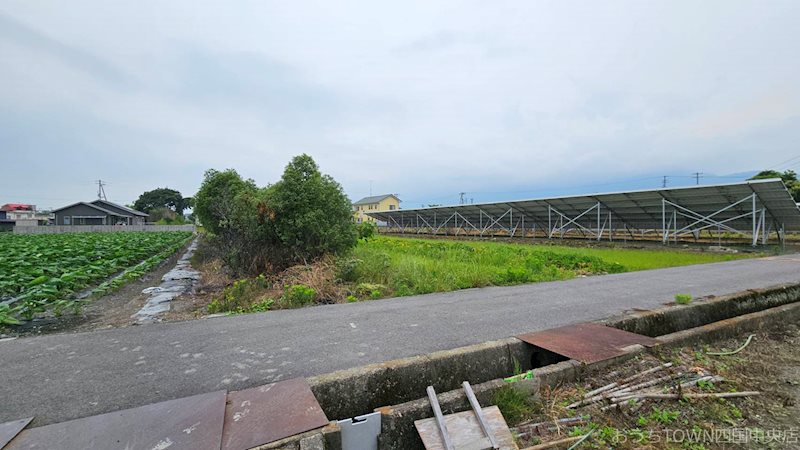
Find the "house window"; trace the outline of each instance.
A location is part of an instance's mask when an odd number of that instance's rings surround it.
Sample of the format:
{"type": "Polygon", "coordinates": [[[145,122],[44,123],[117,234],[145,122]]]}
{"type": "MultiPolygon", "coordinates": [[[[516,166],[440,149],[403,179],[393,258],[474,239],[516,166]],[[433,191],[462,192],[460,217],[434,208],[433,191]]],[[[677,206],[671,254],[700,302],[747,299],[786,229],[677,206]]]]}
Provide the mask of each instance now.
{"type": "Polygon", "coordinates": [[[395,210],[395,205],[389,205],[389,210],[395,210]]]}
{"type": "Polygon", "coordinates": [[[69,216],[65,216],[63,220],[64,221],[64,225],[71,225],[71,217],[69,216]]]}

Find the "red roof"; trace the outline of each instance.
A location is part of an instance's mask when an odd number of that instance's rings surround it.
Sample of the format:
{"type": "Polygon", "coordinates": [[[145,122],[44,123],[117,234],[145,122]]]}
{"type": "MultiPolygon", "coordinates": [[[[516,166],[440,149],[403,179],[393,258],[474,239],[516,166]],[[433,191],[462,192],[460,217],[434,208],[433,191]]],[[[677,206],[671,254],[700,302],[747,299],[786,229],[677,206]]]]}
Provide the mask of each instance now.
{"type": "Polygon", "coordinates": [[[4,205],[0,208],[0,210],[7,211],[12,211],[27,210],[31,211],[34,210],[34,205],[26,204],[9,203],[4,205]]]}

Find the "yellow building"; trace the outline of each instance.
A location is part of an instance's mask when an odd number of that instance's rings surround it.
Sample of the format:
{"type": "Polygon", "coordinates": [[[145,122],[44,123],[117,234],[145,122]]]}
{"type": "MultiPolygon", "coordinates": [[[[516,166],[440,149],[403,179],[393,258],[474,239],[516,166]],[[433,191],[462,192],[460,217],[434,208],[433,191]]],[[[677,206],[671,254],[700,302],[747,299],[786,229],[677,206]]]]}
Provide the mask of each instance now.
{"type": "Polygon", "coordinates": [[[374,196],[366,197],[354,203],[353,206],[354,221],[357,223],[368,222],[376,223],[376,220],[365,213],[370,212],[397,210],[401,201],[398,197],[393,194],[386,194],[374,196]]]}

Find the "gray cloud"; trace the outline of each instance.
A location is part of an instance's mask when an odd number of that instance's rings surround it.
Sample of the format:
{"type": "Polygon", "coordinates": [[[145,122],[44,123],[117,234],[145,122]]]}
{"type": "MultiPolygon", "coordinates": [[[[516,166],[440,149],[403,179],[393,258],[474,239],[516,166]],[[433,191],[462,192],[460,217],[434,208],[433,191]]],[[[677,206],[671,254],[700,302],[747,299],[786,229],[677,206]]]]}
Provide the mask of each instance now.
{"type": "Polygon", "coordinates": [[[1,201],[28,201],[48,205],[91,197],[95,178],[107,179],[115,200],[129,202],[145,190],[166,184],[191,195],[197,188],[205,168],[234,168],[263,184],[276,180],[292,155],[308,152],[355,197],[367,195],[371,180],[374,192],[396,192],[413,203],[455,201],[460,190],[479,200],[568,192],[658,186],[662,174],[686,175],[697,170],[719,175],[757,170],[794,156],[800,135],[800,91],[797,87],[800,4],[794,1],[630,2],[404,2],[396,4],[305,2],[298,4],[247,2],[222,6],[146,1],[128,5],[91,1],[66,9],[54,4],[20,1],[0,4],[0,54],[4,81],[0,86],[1,201]]]}

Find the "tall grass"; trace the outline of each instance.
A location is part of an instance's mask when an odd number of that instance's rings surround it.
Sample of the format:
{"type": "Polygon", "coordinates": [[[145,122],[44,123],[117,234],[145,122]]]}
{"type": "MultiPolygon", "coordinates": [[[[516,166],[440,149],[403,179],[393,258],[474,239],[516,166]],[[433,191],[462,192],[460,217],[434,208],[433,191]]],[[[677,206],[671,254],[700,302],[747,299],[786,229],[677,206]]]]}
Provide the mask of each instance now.
{"type": "Polygon", "coordinates": [[[395,296],[420,294],[494,285],[509,285],[532,282],[569,279],[579,275],[611,273],[730,260],[745,257],[741,255],[696,253],[691,252],[623,249],[586,248],[484,242],[433,240],[384,237],[378,237],[358,245],[352,255],[356,262],[351,282],[384,284],[395,296]]]}

